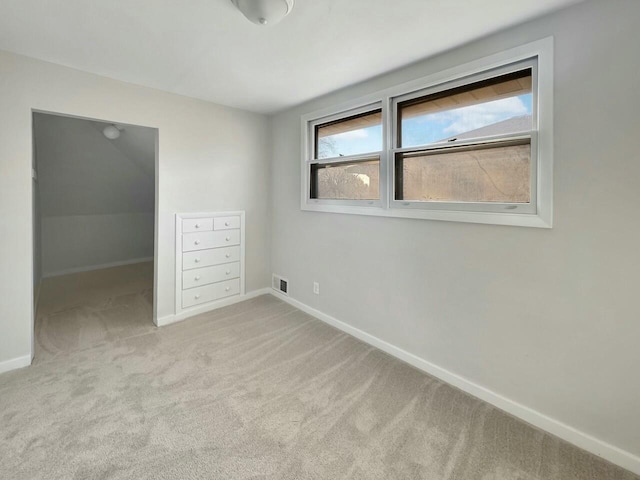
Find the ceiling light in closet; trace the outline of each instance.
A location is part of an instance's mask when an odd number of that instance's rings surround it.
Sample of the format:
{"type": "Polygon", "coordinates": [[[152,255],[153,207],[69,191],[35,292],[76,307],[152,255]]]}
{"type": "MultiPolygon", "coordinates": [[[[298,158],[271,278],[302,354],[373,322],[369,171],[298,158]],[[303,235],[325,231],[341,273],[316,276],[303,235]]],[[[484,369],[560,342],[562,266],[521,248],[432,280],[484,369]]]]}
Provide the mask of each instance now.
{"type": "Polygon", "coordinates": [[[266,26],[276,24],[286,16],[292,9],[294,5],[294,0],[231,0],[234,5],[242,12],[247,19],[256,24],[266,26]]]}
{"type": "Polygon", "coordinates": [[[115,125],[108,125],[103,129],[103,133],[105,137],[111,140],[117,139],[120,135],[123,128],[119,126],[115,125]]]}

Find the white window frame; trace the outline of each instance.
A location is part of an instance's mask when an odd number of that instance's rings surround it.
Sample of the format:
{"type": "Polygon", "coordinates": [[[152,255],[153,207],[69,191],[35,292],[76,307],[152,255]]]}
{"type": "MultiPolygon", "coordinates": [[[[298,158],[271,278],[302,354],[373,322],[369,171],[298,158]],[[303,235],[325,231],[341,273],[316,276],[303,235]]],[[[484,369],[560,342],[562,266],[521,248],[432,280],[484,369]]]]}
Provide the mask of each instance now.
{"type": "Polygon", "coordinates": [[[538,98],[537,85],[537,58],[534,57],[523,61],[512,63],[474,75],[462,78],[392,98],[392,114],[391,118],[393,143],[390,154],[395,164],[396,153],[413,152],[425,152],[440,151],[444,153],[455,148],[467,147],[475,145],[484,146],[494,143],[498,146],[506,140],[530,139],[531,150],[530,169],[530,203],[492,202],[424,202],[395,199],[395,168],[390,169],[393,175],[391,185],[394,191],[390,198],[390,208],[404,208],[463,211],[491,212],[503,212],[532,214],[537,212],[537,192],[535,187],[537,183],[537,102],[538,98]],[[404,148],[398,145],[398,123],[400,119],[398,113],[398,106],[403,102],[500,76],[527,69],[532,69],[532,90],[533,96],[532,127],[530,131],[504,135],[486,136],[475,139],[458,140],[404,148]]]}
{"type": "Polygon", "coordinates": [[[386,143],[386,123],[384,119],[387,114],[385,105],[381,102],[376,102],[369,104],[363,105],[306,122],[307,136],[312,140],[306,143],[307,147],[305,157],[306,161],[303,167],[306,171],[308,181],[306,195],[310,203],[318,205],[353,206],[368,207],[384,207],[386,203],[388,183],[386,175],[387,169],[387,155],[388,147],[386,143]],[[310,197],[311,175],[311,167],[315,164],[323,165],[336,164],[366,160],[376,156],[380,157],[379,192],[379,200],[370,199],[364,200],[350,199],[318,199],[310,197]],[[353,155],[316,159],[315,154],[316,139],[315,135],[316,127],[323,124],[371,112],[381,110],[383,120],[382,125],[382,150],[369,152],[353,155]]]}
{"type": "MultiPolygon", "coordinates": [[[[553,37],[543,39],[409,82],[380,91],[334,107],[312,112],[302,116],[301,209],[309,211],[394,217],[547,228],[552,228],[553,178],[553,37]],[[440,202],[413,202],[394,199],[394,165],[396,152],[430,149],[434,146],[421,147],[397,148],[396,119],[398,102],[455,86],[475,82],[484,75],[491,76],[501,75],[501,69],[509,69],[532,59],[537,60],[533,72],[533,129],[531,133],[531,204],[440,202]],[[311,163],[328,163],[337,159],[314,159],[315,133],[316,125],[336,120],[381,107],[383,139],[381,152],[371,152],[380,156],[380,201],[310,199],[311,163]]],[[[342,162],[370,157],[370,154],[338,158],[342,162]]],[[[474,144],[473,141],[459,141],[456,145],[474,144]]]]}

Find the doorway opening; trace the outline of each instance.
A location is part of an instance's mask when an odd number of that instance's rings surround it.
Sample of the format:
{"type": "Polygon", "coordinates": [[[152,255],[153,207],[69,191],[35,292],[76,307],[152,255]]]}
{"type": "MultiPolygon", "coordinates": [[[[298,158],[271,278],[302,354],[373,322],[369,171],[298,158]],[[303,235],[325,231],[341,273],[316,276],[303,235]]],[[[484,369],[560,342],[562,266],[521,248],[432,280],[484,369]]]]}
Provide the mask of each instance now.
{"type": "Polygon", "coordinates": [[[157,247],[157,190],[158,130],[153,128],[37,111],[33,111],[33,271],[34,293],[33,344],[34,363],[48,361],[60,354],[81,350],[120,340],[152,330],[156,319],[155,299],[157,247]]]}

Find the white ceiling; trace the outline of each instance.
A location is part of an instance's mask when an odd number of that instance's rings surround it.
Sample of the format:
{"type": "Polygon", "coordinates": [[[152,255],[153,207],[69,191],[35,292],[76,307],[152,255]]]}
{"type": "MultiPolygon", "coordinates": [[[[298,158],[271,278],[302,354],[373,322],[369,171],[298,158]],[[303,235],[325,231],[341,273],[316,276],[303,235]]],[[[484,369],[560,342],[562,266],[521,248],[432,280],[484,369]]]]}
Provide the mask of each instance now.
{"type": "Polygon", "coordinates": [[[0,48],[120,80],[258,112],[274,112],[399,67],[572,3],[578,0],[296,0],[293,12],[280,23],[271,27],[261,27],[251,23],[227,0],[0,0],[0,48]]]}

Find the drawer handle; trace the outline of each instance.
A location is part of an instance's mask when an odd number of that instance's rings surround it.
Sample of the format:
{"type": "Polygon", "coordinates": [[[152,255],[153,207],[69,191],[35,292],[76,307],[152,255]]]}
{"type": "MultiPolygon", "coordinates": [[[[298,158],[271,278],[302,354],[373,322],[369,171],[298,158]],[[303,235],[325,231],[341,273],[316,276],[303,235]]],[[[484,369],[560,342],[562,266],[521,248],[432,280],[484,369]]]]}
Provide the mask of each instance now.
{"type": "Polygon", "coordinates": [[[200,258],[195,258],[194,261],[195,263],[199,263],[200,262],[200,258]]]}
{"type": "Polygon", "coordinates": [[[200,244],[200,240],[195,240],[195,245],[199,245],[200,244]]]}
{"type": "Polygon", "coordinates": [[[226,241],[230,241],[230,237],[226,237],[225,239],[226,241]]]}
{"type": "Polygon", "coordinates": [[[194,297],[196,300],[200,298],[200,294],[195,295],[194,297]]]}
{"type": "Polygon", "coordinates": [[[200,276],[196,276],[194,279],[195,281],[199,281],[201,277],[200,276]]]}
{"type": "Polygon", "coordinates": [[[232,272],[229,270],[228,269],[225,273],[227,274],[225,275],[228,275],[232,272]]]}
{"type": "Polygon", "coordinates": [[[196,229],[199,229],[200,228],[200,224],[196,223],[195,226],[196,229]]]}
{"type": "Polygon", "coordinates": [[[230,254],[228,252],[225,256],[226,258],[230,258],[230,254]]]}
{"type": "Polygon", "coordinates": [[[228,221],[223,224],[226,226],[230,226],[230,221],[229,223],[228,221]]]}
{"type": "Polygon", "coordinates": [[[226,287],[225,290],[225,291],[229,292],[227,291],[230,291],[230,287],[226,287]]]}

